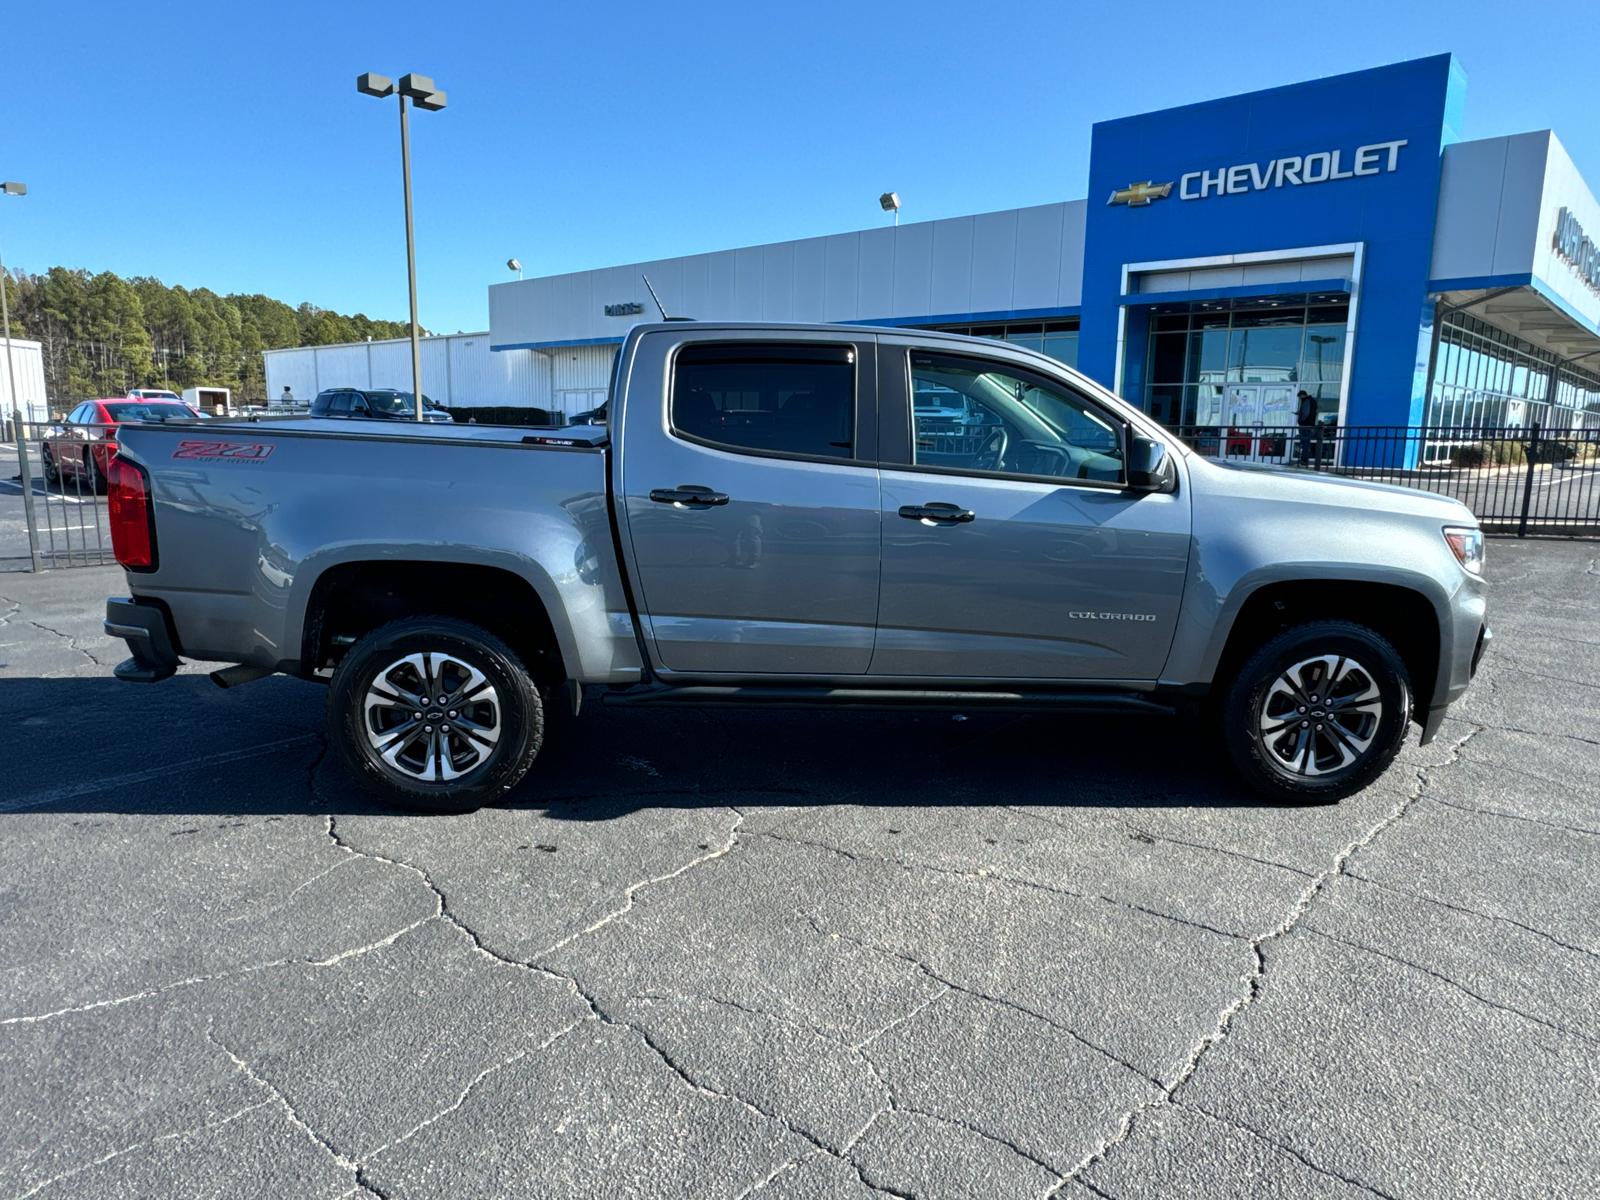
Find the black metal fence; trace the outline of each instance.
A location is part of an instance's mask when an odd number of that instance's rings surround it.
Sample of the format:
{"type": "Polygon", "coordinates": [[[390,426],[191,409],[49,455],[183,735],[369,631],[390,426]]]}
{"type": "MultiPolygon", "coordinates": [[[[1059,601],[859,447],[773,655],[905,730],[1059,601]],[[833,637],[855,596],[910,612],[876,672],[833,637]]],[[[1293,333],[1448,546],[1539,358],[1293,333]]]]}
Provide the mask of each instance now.
{"type": "Polygon", "coordinates": [[[16,453],[17,473],[12,482],[19,495],[25,546],[0,549],[0,557],[26,561],[34,570],[115,564],[106,507],[106,470],[116,444],[107,434],[114,436],[115,426],[77,425],[20,422],[17,430],[21,435],[7,449],[16,453]]]}
{"type": "Polygon", "coordinates": [[[1523,428],[1335,427],[1185,427],[1174,431],[1198,453],[1223,461],[1269,463],[1442,494],[1463,502],[1489,531],[1501,532],[1582,533],[1600,531],[1600,429],[1541,430],[1538,424],[1523,428]]]}

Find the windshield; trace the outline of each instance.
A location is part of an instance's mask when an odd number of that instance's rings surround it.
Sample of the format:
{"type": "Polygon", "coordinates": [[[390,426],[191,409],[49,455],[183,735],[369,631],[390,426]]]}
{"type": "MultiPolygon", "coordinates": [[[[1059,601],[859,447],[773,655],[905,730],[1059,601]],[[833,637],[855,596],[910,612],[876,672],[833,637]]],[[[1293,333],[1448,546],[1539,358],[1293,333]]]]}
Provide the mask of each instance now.
{"type": "MultiPolygon", "coordinates": [[[[397,391],[369,391],[364,394],[372,411],[378,413],[401,415],[415,412],[414,393],[397,391]]],[[[434,411],[443,411],[441,407],[424,394],[423,403],[426,409],[434,411]]]]}
{"type": "Polygon", "coordinates": [[[171,420],[195,420],[196,414],[186,406],[178,403],[154,401],[140,402],[108,403],[103,406],[111,421],[120,423],[127,422],[152,422],[159,423],[171,420]]]}

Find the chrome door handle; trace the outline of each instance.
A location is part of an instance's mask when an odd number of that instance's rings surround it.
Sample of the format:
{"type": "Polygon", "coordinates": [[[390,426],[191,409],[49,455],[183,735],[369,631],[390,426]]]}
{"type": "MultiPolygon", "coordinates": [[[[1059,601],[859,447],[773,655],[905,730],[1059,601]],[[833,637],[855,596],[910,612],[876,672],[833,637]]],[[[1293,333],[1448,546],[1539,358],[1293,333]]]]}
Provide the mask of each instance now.
{"type": "Polygon", "coordinates": [[[975,513],[971,510],[964,510],[955,505],[946,503],[931,503],[923,505],[904,505],[899,508],[898,515],[903,518],[917,520],[929,525],[951,525],[975,521],[975,513]]]}
{"type": "Polygon", "coordinates": [[[649,494],[650,501],[672,504],[676,507],[694,509],[725,505],[729,503],[729,495],[696,485],[683,485],[672,489],[653,489],[649,494]]]}

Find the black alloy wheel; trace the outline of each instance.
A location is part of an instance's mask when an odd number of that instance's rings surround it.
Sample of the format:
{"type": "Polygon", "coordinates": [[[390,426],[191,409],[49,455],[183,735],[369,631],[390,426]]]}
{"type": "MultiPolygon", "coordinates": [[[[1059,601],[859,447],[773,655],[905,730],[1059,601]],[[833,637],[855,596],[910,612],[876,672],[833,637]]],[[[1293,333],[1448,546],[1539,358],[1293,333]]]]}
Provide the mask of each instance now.
{"type": "Polygon", "coordinates": [[[523,777],[541,747],[545,726],[540,692],[519,658],[503,641],[479,627],[452,618],[422,617],[391,622],[367,634],[350,649],[334,673],[328,701],[328,729],[335,749],[350,775],[384,800],[409,810],[437,813],[467,812],[498,800],[523,777]]]}
{"type": "Polygon", "coordinates": [[[59,485],[62,477],[54,455],[47,444],[42,447],[42,461],[44,478],[47,485],[59,485]]]}
{"type": "Polygon", "coordinates": [[[1330,803],[1367,787],[1387,769],[1404,743],[1412,708],[1411,685],[1406,667],[1393,647],[1375,631],[1349,621],[1317,621],[1286,630],[1261,647],[1226,686],[1219,713],[1224,746],[1234,767],[1254,790],[1266,797],[1288,803],[1330,803]]]}

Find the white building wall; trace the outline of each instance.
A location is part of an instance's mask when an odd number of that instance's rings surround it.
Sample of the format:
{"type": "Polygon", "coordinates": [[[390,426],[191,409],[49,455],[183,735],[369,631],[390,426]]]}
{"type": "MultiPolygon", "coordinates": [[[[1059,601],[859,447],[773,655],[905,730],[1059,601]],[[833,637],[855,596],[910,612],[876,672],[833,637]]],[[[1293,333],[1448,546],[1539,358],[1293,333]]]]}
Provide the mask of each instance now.
{"type": "Polygon", "coordinates": [[[19,408],[25,420],[44,421],[50,417],[42,361],[42,351],[40,342],[12,338],[10,342],[9,371],[7,367],[5,343],[0,340],[0,413],[8,417],[19,408]],[[12,391],[12,380],[15,380],[15,402],[12,391]]]}
{"type": "MultiPolygon", "coordinates": [[[[550,361],[544,354],[529,350],[492,353],[487,332],[421,339],[423,393],[446,407],[507,406],[550,407],[551,388],[550,361]]],[[[409,338],[379,341],[264,351],[268,396],[278,400],[287,385],[298,400],[308,401],[322,390],[333,387],[388,388],[410,391],[412,378],[409,338]]]]}
{"type": "Polygon", "coordinates": [[[643,279],[646,275],[670,315],[705,319],[822,322],[891,321],[914,322],[1072,308],[1081,304],[1083,242],[1087,204],[1083,200],[742,248],[490,285],[491,344],[498,347],[549,347],[620,340],[633,324],[661,318],[643,279]],[[605,306],[640,304],[640,314],[607,317],[605,306]]]}
{"type": "Polygon", "coordinates": [[[1558,212],[1565,207],[1592,240],[1600,242],[1600,205],[1555,135],[1547,130],[1446,146],[1444,153],[1440,197],[1430,278],[1438,281],[1532,275],[1540,286],[1586,322],[1591,332],[1600,330],[1600,296],[1554,248],[1558,212]]]}

